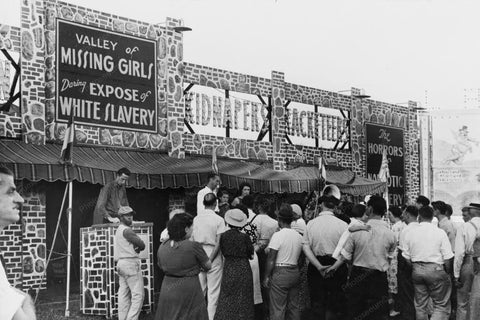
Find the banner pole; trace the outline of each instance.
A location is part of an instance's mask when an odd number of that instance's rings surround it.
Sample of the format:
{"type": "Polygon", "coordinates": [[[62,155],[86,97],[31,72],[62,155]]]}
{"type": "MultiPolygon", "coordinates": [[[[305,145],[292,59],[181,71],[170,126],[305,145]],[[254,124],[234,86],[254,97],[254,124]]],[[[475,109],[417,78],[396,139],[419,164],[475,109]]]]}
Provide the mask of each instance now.
{"type": "Polygon", "coordinates": [[[68,182],[69,192],[69,206],[67,211],[68,223],[68,233],[67,256],[67,277],[66,296],[66,300],[65,317],[70,317],[70,310],[69,305],[70,299],[70,287],[71,255],[71,240],[72,218],[72,204],[73,184],[72,180],[68,182]]]}

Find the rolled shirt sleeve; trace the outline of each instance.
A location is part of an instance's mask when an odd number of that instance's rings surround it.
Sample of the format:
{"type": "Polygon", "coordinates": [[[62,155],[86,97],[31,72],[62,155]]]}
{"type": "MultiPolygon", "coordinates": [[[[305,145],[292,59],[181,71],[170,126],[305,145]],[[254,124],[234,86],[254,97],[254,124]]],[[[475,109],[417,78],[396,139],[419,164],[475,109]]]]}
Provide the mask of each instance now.
{"type": "Polygon", "coordinates": [[[461,226],[463,227],[457,232],[455,242],[454,264],[454,275],[455,279],[460,277],[460,272],[465,254],[465,226],[461,226]]]}
{"type": "Polygon", "coordinates": [[[454,256],[449,239],[446,233],[444,232],[442,233],[441,244],[441,248],[440,248],[443,259],[446,260],[453,258],[454,256]]]}
{"type": "Polygon", "coordinates": [[[340,252],[341,252],[341,255],[347,260],[352,260],[354,251],[354,237],[351,233],[347,238],[343,247],[340,252]]]}

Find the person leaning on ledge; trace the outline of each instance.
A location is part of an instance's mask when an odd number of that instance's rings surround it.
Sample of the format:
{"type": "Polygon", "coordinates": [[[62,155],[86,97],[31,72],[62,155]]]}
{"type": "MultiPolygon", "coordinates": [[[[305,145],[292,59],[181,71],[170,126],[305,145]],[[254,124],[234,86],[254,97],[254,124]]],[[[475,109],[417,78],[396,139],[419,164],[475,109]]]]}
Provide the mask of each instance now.
{"type": "MultiPolygon", "coordinates": [[[[0,261],[0,319],[25,320],[36,320],[34,305],[29,295],[11,286],[8,280],[2,261],[0,261]]],[[[7,226],[16,222],[20,219],[20,208],[24,201],[17,191],[14,181],[12,172],[8,168],[0,167],[0,232],[7,226]]]]}
{"type": "Polygon", "coordinates": [[[94,212],[93,224],[112,223],[119,223],[118,211],[121,206],[129,206],[129,204],[126,193],[125,185],[131,173],[127,168],[122,168],[117,171],[115,180],[108,183],[101,189],[94,212]]]}

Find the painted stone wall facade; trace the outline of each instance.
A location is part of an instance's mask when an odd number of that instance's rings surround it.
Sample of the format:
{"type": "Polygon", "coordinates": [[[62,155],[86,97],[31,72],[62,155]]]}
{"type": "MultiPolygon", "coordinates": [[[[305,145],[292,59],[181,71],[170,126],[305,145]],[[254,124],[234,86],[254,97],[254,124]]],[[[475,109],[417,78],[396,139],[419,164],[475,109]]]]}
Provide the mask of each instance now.
{"type": "MultiPolygon", "coordinates": [[[[0,112],[0,137],[13,138],[20,138],[22,133],[21,114],[19,108],[12,108],[7,112],[0,112]]],[[[0,24],[0,49],[4,49],[10,52],[20,53],[21,45],[20,28],[6,25],[0,24]]],[[[8,60],[1,52],[0,55],[2,60],[8,60]]],[[[14,104],[18,105],[21,103],[17,100],[14,104]]]]}
{"type": "MultiPolygon", "coordinates": [[[[118,313],[117,309],[118,275],[115,269],[115,263],[113,257],[115,232],[117,227],[114,225],[110,227],[102,227],[82,228],[80,240],[80,252],[83,259],[80,259],[80,268],[81,310],[84,314],[99,315],[103,315],[110,319],[118,313]]],[[[148,252],[147,258],[141,259],[141,268],[144,279],[144,286],[145,294],[142,311],[152,312],[154,303],[153,288],[153,253],[152,224],[143,224],[141,225],[133,225],[132,229],[138,235],[147,239],[146,243],[148,252]]]]}

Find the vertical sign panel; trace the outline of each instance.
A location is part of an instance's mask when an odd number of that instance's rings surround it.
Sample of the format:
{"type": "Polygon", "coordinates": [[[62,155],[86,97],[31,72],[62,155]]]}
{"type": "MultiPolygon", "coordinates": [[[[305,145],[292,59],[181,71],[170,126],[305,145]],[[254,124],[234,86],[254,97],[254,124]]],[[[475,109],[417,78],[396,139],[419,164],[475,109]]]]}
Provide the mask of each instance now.
{"type": "Polygon", "coordinates": [[[57,20],[57,35],[56,120],[60,122],[67,122],[72,109],[74,113],[76,123],[113,128],[147,132],[157,133],[156,62],[156,42],[154,41],[113,32],[102,29],[61,20],[57,20]]]}
{"type": "Polygon", "coordinates": [[[404,145],[404,133],[403,129],[390,127],[374,124],[366,124],[366,136],[367,144],[366,148],[367,164],[367,177],[374,180],[379,180],[378,175],[381,166],[383,150],[387,148],[387,156],[389,164],[390,177],[388,181],[389,205],[394,205],[398,206],[404,204],[405,200],[405,195],[404,184],[405,180],[404,157],[405,152],[404,145]]]}

